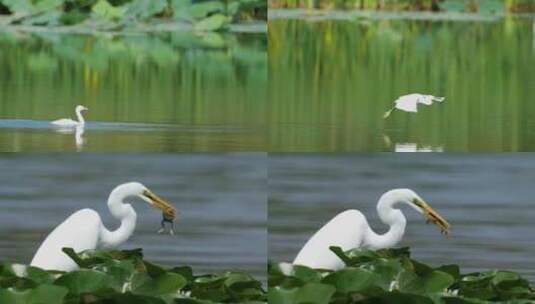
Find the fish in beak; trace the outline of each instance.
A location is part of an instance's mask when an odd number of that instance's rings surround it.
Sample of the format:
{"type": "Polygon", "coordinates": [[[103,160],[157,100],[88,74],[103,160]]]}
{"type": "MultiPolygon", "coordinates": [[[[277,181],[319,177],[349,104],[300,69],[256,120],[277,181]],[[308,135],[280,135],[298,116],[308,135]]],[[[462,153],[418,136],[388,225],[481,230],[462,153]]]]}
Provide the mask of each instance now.
{"type": "Polygon", "coordinates": [[[154,207],[162,211],[162,216],[161,227],[158,231],[158,233],[164,233],[166,230],[165,224],[170,223],[169,234],[174,235],[174,219],[175,221],[177,211],[175,209],[170,203],[148,190],[143,191],[143,195],[150,204],[154,207]]]}
{"type": "Polygon", "coordinates": [[[432,208],[424,201],[420,199],[416,199],[413,203],[421,209],[423,214],[426,219],[426,223],[432,223],[436,225],[440,228],[442,234],[447,235],[449,234],[450,224],[432,208]]]}

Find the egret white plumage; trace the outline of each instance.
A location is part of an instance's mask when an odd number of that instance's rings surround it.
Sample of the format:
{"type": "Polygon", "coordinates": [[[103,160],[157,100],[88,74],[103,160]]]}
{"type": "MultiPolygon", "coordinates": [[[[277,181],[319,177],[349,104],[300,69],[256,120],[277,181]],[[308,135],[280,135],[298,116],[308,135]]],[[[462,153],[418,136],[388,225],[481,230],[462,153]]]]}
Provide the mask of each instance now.
{"type": "Polygon", "coordinates": [[[83,126],[85,123],[84,117],[82,115],[82,111],[84,111],[88,110],[88,108],[84,106],[80,105],[76,105],[75,111],[78,121],[69,118],[65,118],[52,121],[51,124],[62,127],[70,127],[83,126]]]}
{"type": "MultiPolygon", "coordinates": [[[[90,249],[103,248],[113,248],[123,243],[133,234],[136,224],[137,215],[131,204],[123,202],[125,199],[138,197],[162,211],[163,216],[161,233],[165,222],[171,222],[175,217],[175,210],[172,205],[149,190],[143,184],[136,182],[129,182],[118,186],[110,193],[107,204],[112,216],[121,221],[119,228],[113,231],[106,229],[98,213],[91,209],[83,209],[76,212],[69,217],[49,234],[39,248],[31,261],[31,265],[48,270],[72,271],[79,268],[61,249],[67,247],[73,248],[77,252],[90,249]]],[[[173,235],[173,226],[169,232],[173,235]]]]}
{"type": "Polygon", "coordinates": [[[408,112],[412,112],[417,113],[417,105],[420,104],[431,105],[434,101],[440,102],[444,101],[446,97],[436,97],[432,95],[416,94],[410,94],[406,95],[400,97],[394,101],[394,106],[383,115],[383,118],[388,118],[393,110],[396,109],[402,110],[408,112]]]}
{"type": "Polygon", "coordinates": [[[377,211],[381,221],[390,226],[389,231],[381,235],[374,232],[370,227],[364,215],[359,210],[347,210],[337,215],[326,224],[311,237],[300,251],[292,263],[296,265],[303,265],[313,268],[337,270],[343,268],[345,264],[328,248],[335,245],[345,251],[355,248],[366,248],[374,250],[393,247],[402,239],[405,231],[406,219],[401,210],[395,208],[399,203],[408,205],[424,216],[429,221],[438,226],[443,234],[448,234],[450,225],[419,196],[413,191],[409,189],[395,189],[387,192],[382,195],[377,205],[377,211]]]}

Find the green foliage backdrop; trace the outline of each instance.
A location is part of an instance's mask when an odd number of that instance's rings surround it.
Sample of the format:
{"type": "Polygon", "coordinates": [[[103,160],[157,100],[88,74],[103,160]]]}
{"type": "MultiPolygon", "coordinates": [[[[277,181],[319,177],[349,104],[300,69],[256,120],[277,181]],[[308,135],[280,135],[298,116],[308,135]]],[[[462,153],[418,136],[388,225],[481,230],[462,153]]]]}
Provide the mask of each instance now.
{"type": "Polygon", "coordinates": [[[179,28],[191,27],[199,31],[209,31],[225,29],[229,23],[233,23],[266,18],[267,3],[262,0],[207,0],[203,1],[187,0],[33,0],[0,0],[0,25],[52,26],[81,25],[87,27],[108,30],[119,30],[141,24],[170,23],[179,28]]]}
{"type": "Polygon", "coordinates": [[[428,11],[467,12],[492,13],[515,12],[535,12],[535,0],[269,0],[269,4],[270,8],[309,8],[332,9],[350,9],[373,10],[389,10],[400,11],[405,10],[428,11]]]}

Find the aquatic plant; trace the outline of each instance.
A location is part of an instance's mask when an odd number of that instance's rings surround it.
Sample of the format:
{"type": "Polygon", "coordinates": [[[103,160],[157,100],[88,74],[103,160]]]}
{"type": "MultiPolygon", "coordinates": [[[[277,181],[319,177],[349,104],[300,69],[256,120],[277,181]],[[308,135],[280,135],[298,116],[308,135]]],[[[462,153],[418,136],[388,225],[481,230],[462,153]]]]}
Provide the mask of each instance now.
{"type": "Polygon", "coordinates": [[[462,274],[458,265],[446,265],[435,267],[412,259],[408,248],[399,248],[374,251],[363,249],[355,249],[345,252],[338,247],[331,247],[332,251],[344,261],[346,267],[337,271],[320,270],[296,265],[270,263],[268,267],[269,283],[268,297],[269,303],[312,303],[316,304],[335,303],[339,304],[346,303],[448,303],[483,303],[514,300],[518,303],[532,303],[535,299],[535,292],[526,279],[513,272],[496,270],[462,274]]]}
{"type": "Polygon", "coordinates": [[[45,303],[49,304],[70,303],[143,303],[151,304],[180,303],[196,304],[223,303],[260,303],[266,301],[266,294],[261,283],[246,273],[233,271],[216,274],[195,275],[191,267],[183,266],[168,269],[144,260],[141,249],[118,251],[86,251],[78,254],[68,247],[63,250],[80,266],[80,270],[69,272],[46,271],[39,268],[17,264],[4,263],[0,264],[0,303],[45,303]]]}
{"type": "Polygon", "coordinates": [[[212,31],[226,29],[229,23],[253,19],[266,19],[266,2],[262,0],[230,0],[226,1],[212,0],[203,1],[187,0],[38,0],[34,1],[26,0],[0,0],[0,25],[25,25],[54,27],[64,25],[81,25],[91,29],[120,31],[125,28],[138,27],[148,28],[152,25],[164,23],[168,27],[177,29],[184,28],[191,28],[197,31],[212,31]]]}

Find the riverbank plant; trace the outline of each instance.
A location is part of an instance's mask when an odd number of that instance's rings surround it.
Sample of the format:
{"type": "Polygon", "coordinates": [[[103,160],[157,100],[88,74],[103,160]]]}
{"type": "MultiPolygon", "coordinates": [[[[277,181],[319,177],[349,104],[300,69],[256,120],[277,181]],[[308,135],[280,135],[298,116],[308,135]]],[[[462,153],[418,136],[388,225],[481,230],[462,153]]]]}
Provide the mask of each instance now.
{"type": "Polygon", "coordinates": [[[511,12],[516,13],[535,12],[535,1],[531,0],[269,0],[269,4],[270,8],[304,8],[327,9],[345,9],[368,10],[403,11],[423,11],[446,12],[459,12],[489,14],[494,14],[511,12]]]}
{"type": "Polygon", "coordinates": [[[266,295],[261,283],[248,274],[241,272],[231,271],[215,274],[196,275],[190,266],[167,268],[154,264],[143,259],[141,249],[121,251],[88,251],[77,254],[71,249],[67,248],[63,250],[81,267],[78,271],[67,272],[47,271],[37,268],[18,264],[0,263],[0,303],[23,304],[36,304],[40,303],[55,304],[67,303],[72,304],[113,304],[117,303],[144,304],[165,304],[176,303],[199,304],[222,303],[265,303],[266,295]]]}
{"type": "Polygon", "coordinates": [[[412,259],[408,248],[373,251],[362,249],[356,249],[344,252],[336,246],[330,249],[343,260],[347,267],[337,271],[326,271],[288,264],[278,264],[270,263],[268,269],[269,303],[285,304],[294,303],[324,304],[361,303],[454,304],[469,304],[498,302],[503,303],[535,303],[535,293],[528,281],[515,272],[494,270],[470,273],[461,273],[458,265],[432,266],[412,259]]]}

